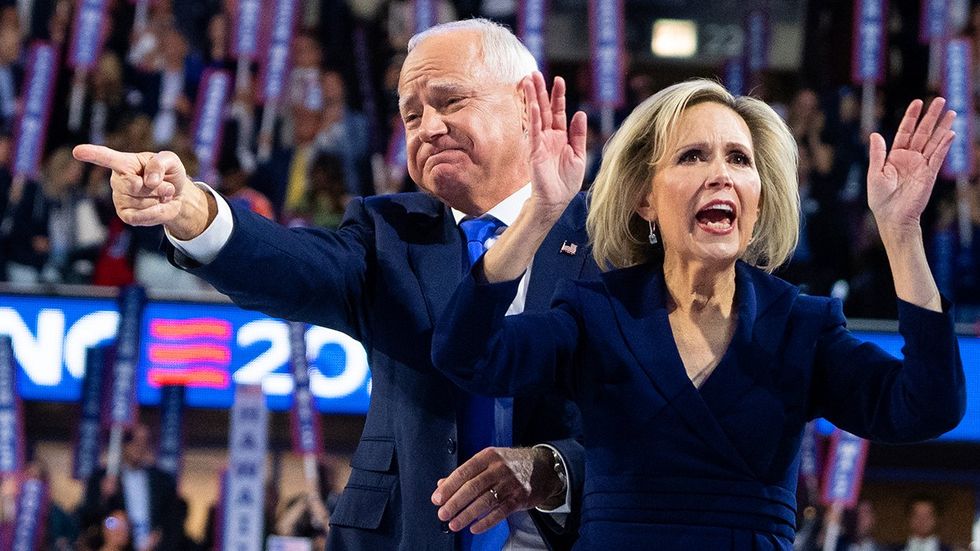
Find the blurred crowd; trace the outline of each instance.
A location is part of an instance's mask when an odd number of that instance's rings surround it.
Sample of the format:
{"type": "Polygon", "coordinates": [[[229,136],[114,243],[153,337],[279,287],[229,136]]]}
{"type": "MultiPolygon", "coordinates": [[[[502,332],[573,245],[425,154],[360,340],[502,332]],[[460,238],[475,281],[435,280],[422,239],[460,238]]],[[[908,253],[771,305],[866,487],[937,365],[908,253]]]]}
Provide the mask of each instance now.
{"type": "MultiPolygon", "coordinates": [[[[66,510],[64,496],[53,495],[47,504],[44,549],[52,551],[202,551],[220,548],[221,506],[217,503],[210,505],[202,537],[191,537],[187,528],[188,500],[178,492],[175,478],[155,465],[153,433],[146,425],[137,424],[125,431],[119,475],[112,477],[102,468],[88,477],[80,503],[66,510]]],[[[948,541],[941,535],[950,532],[944,518],[948,504],[938,495],[914,494],[903,502],[903,519],[887,531],[879,521],[878,506],[871,500],[863,499],[853,508],[837,512],[814,506],[803,507],[794,549],[803,551],[971,551],[968,541],[948,541]]],[[[346,483],[341,465],[346,460],[335,456],[322,456],[317,462],[317,482],[289,495],[281,495],[278,475],[282,468],[279,455],[274,455],[264,497],[263,540],[276,536],[308,540],[314,551],[325,551],[330,517],[341,489],[346,483]]],[[[15,478],[7,478],[0,488],[0,523],[12,517],[16,495],[15,478]]],[[[25,476],[48,481],[50,476],[42,459],[35,458],[25,471],[25,476]]]]}
{"type": "MultiPolygon", "coordinates": [[[[171,267],[160,251],[161,228],[128,228],[113,215],[105,171],[74,162],[69,149],[80,142],[98,143],[129,151],[175,150],[186,163],[192,176],[199,176],[190,135],[201,76],[211,67],[237,72],[239,61],[232,56],[232,0],[159,0],[152,2],[146,24],[137,24],[132,1],[110,0],[104,51],[93,69],[81,75],[63,68],[57,84],[42,171],[37,178],[23,180],[11,178],[12,141],[19,109],[26,49],[37,38],[57,44],[63,60],[67,53],[75,3],[70,0],[36,0],[0,8],[0,280],[13,284],[74,283],[117,285],[133,282],[179,290],[202,289],[200,281],[171,267]],[[75,81],[85,89],[81,116],[70,117],[68,99],[75,81]]],[[[303,3],[291,51],[292,67],[274,117],[264,116],[268,106],[256,102],[257,63],[245,64],[253,84],[237,87],[225,111],[222,149],[207,182],[232,200],[288,225],[336,227],[351,197],[415,189],[404,169],[403,137],[397,106],[397,76],[411,30],[409,1],[328,0],[303,3]],[[263,118],[275,121],[270,132],[263,131],[263,118]]],[[[797,254],[779,274],[813,293],[840,296],[850,317],[892,318],[897,314],[887,262],[865,199],[867,136],[860,129],[860,90],[845,87],[834,91],[799,88],[791,98],[764,98],[782,111],[800,146],[800,181],[804,222],[797,254]]],[[[959,321],[973,322],[980,318],[980,234],[980,188],[974,181],[958,195],[954,183],[940,180],[923,227],[930,260],[941,290],[958,304],[959,321]],[[968,214],[970,231],[962,231],[959,212],[968,214]]],[[[439,3],[439,21],[477,15],[515,24],[513,2],[459,0],[439,3]]],[[[584,65],[568,76],[570,107],[590,111],[589,175],[597,170],[604,138],[586,99],[584,65]]],[[[630,99],[622,114],[654,91],[650,77],[637,67],[627,77],[630,99]]],[[[878,122],[887,139],[901,113],[891,113],[879,101],[878,122]]],[[[975,9],[970,34],[980,27],[980,9],[975,9]]]]}
{"type": "MultiPolygon", "coordinates": [[[[117,476],[109,475],[104,467],[93,473],[84,483],[84,491],[80,502],[66,510],[63,506],[66,502],[65,496],[51,495],[45,512],[44,543],[37,548],[53,551],[202,551],[220,548],[221,503],[210,505],[202,537],[196,540],[187,531],[188,499],[179,494],[174,476],[157,467],[152,432],[146,425],[136,424],[124,432],[121,460],[117,476]]],[[[314,551],[323,551],[331,512],[346,480],[341,480],[343,458],[325,455],[317,461],[317,485],[309,485],[293,495],[280,495],[279,474],[282,468],[279,455],[274,455],[264,497],[263,540],[271,536],[308,539],[314,551]]],[[[0,488],[0,524],[13,519],[17,495],[16,477],[6,477],[0,488]]],[[[25,477],[49,482],[51,475],[41,458],[34,458],[25,470],[25,477]]],[[[52,490],[64,486],[48,485],[52,490]]]]}

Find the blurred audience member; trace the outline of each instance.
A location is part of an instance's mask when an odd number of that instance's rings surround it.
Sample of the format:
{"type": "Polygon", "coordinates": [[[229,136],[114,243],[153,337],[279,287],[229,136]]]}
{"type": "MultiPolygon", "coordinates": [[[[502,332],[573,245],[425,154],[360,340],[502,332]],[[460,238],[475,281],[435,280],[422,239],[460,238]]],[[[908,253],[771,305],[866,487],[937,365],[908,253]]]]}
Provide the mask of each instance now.
{"type": "Polygon", "coordinates": [[[138,424],[124,431],[121,471],[118,477],[108,475],[105,469],[101,469],[92,475],[87,482],[84,497],[78,513],[83,527],[97,525],[105,511],[119,509],[125,511],[132,529],[134,547],[140,551],[172,551],[177,550],[183,528],[178,514],[175,481],[170,475],[154,466],[149,430],[144,424],[138,424]]]}
{"type": "Polygon", "coordinates": [[[321,458],[317,465],[317,488],[308,487],[302,492],[289,498],[276,519],[275,533],[279,535],[309,538],[313,543],[313,549],[322,551],[326,544],[326,536],[329,529],[329,516],[338,496],[335,488],[334,471],[329,467],[326,458],[321,458]]]}
{"type": "Polygon", "coordinates": [[[122,62],[117,54],[107,50],[100,57],[95,69],[89,77],[91,93],[84,111],[82,125],[83,138],[93,143],[105,144],[108,134],[116,132],[122,123],[130,114],[130,108],[125,99],[125,87],[122,62]]]}
{"type": "Polygon", "coordinates": [[[150,546],[134,547],[132,540],[132,536],[130,524],[125,510],[120,508],[113,508],[104,515],[99,522],[92,525],[86,529],[79,542],[79,549],[86,551],[147,551],[154,548],[150,546]]]}
{"type": "Polygon", "coordinates": [[[9,136],[0,134],[0,268],[3,272],[5,280],[14,284],[27,285],[39,283],[41,270],[47,260],[50,247],[48,235],[49,203],[45,197],[40,184],[32,180],[16,179],[11,176],[11,141],[9,136]]]}
{"type": "Polygon", "coordinates": [[[837,281],[846,279],[849,274],[848,262],[850,258],[846,220],[839,193],[844,182],[837,181],[834,171],[834,148],[828,141],[827,118],[821,107],[819,98],[813,90],[805,88],[797,93],[790,106],[787,123],[797,141],[799,152],[799,175],[803,220],[809,254],[808,280],[799,282],[811,294],[828,295],[837,281]]]}
{"type": "Polygon", "coordinates": [[[170,147],[175,136],[180,129],[189,129],[194,100],[204,64],[199,57],[191,54],[187,39],[173,25],[159,31],[160,41],[159,57],[152,69],[136,77],[143,94],[142,110],[153,118],[152,135],[155,147],[170,147]]]}
{"type": "Polygon", "coordinates": [[[229,48],[230,43],[229,20],[228,16],[225,12],[214,13],[210,19],[207,26],[207,49],[205,53],[205,62],[208,67],[231,69],[235,67],[235,62],[230,53],[229,48]]]}
{"type": "Polygon", "coordinates": [[[19,29],[15,26],[5,25],[0,27],[0,129],[11,129],[18,106],[18,95],[23,74],[23,68],[21,64],[21,56],[22,44],[19,29]]]}
{"type": "Polygon", "coordinates": [[[235,155],[224,155],[218,168],[220,176],[220,189],[229,203],[239,204],[252,211],[269,219],[275,219],[275,214],[271,203],[264,195],[248,186],[248,178],[235,155]]]}
{"type": "Polygon", "coordinates": [[[353,110],[347,105],[346,86],[340,73],[333,71],[327,71],[322,74],[322,102],[321,127],[317,133],[315,149],[319,152],[329,153],[339,156],[342,161],[348,194],[357,196],[369,194],[368,180],[370,136],[367,118],[359,112],[353,110]]]}
{"type": "Polygon", "coordinates": [[[878,542],[875,536],[877,517],[874,506],[869,500],[861,500],[853,510],[849,510],[844,516],[843,523],[843,535],[836,547],[836,551],[886,551],[885,546],[878,542]]]}
{"type": "Polygon", "coordinates": [[[310,186],[305,199],[296,212],[287,214],[287,223],[293,225],[314,226],[328,228],[335,228],[339,226],[348,203],[352,197],[345,185],[345,175],[341,158],[327,153],[323,153],[316,156],[310,171],[310,186]]]}
{"type": "Polygon", "coordinates": [[[272,203],[277,213],[286,213],[297,212],[301,210],[309,188],[310,167],[316,150],[315,141],[317,133],[321,126],[321,111],[305,105],[299,105],[292,108],[292,133],[288,142],[292,145],[281,145],[273,149],[270,158],[259,165],[253,181],[256,185],[256,189],[265,195],[272,203]]]}
{"type": "Polygon", "coordinates": [[[906,544],[897,548],[898,551],[950,551],[949,547],[940,541],[938,534],[940,512],[938,503],[934,498],[926,496],[920,496],[912,499],[908,504],[906,510],[907,515],[909,536],[906,544]]]}
{"type": "Polygon", "coordinates": [[[99,217],[95,200],[88,195],[82,181],[84,166],[73,158],[69,147],[63,147],[53,151],[45,163],[43,189],[49,203],[48,235],[49,243],[49,254],[41,275],[46,282],[87,283],[91,280],[95,261],[107,235],[106,229],[99,217]]]}

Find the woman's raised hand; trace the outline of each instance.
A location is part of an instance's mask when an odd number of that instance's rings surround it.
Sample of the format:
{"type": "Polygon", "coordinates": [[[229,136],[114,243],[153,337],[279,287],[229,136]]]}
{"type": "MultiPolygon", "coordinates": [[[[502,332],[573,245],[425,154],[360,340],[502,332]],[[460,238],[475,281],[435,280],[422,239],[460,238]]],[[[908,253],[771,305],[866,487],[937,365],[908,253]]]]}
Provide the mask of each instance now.
{"type": "Polygon", "coordinates": [[[937,98],[931,102],[924,116],[919,120],[924,104],[918,99],[911,102],[899,126],[891,151],[887,151],[884,139],[878,132],[871,135],[869,148],[868,203],[882,234],[891,233],[918,232],[920,217],[928,201],[939,171],[949,149],[954,135],[951,129],[956,113],[952,111],[942,112],[946,101],[942,98],[937,98]]]}

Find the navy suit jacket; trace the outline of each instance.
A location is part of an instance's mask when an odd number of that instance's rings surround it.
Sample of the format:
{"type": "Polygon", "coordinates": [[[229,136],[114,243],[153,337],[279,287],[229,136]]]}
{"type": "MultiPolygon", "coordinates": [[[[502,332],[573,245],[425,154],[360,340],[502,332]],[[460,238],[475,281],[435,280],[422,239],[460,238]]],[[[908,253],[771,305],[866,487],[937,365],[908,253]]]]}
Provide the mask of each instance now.
{"type": "Polygon", "coordinates": [[[848,334],[838,300],[800,295],[796,287],[740,262],[736,269],[737,328],[727,353],[699,390],[691,383],[675,345],[669,323],[661,267],[651,264],[604,273],[600,281],[562,283],[550,311],[503,318],[516,282],[477,286],[473,274],[464,280],[437,326],[433,344],[435,365],[463,387],[496,395],[519,395],[560,387],[580,405],[587,453],[579,549],[648,549],[688,551],[706,549],[792,549],[800,443],[805,423],[819,415],[861,437],[904,443],[934,437],[956,426],[965,411],[964,378],[951,316],[900,303],[900,330],[906,342],[904,363],[848,334]]]}
{"type": "MultiPolygon", "coordinates": [[[[351,477],[332,514],[329,548],[334,551],[353,549],[454,550],[456,537],[444,529],[430,500],[438,479],[447,476],[464,458],[458,458],[456,408],[463,393],[431,365],[431,334],[436,321],[464,273],[465,246],[450,210],[435,198],[421,193],[414,193],[353,200],[338,230],[289,229],[234,206],[234,233],[213,263],[191,269],[243,307],[339,330],[360,341],[366,347],[372,372],[372,397],[362,438],[353,457],[351,477]]],[[[558,281],[599,274],[585,247],[585,200],[580,195],[569,207],[535,256],[525,310],[546,309],[558,281]],[[560,252],[565,240],[580,247],[574,256],[560,252]]],[[[548,442],[560,450],[568,462],[573,492],[581,487],[583,457],[578,409],[564,397],[553,392],[514,402],[513,443],[519,447],[548,442]]],[[[561,535],[542,530],[555,548],[569,548],[575,529],[574,517],[561,535]]],[[[177,264],[192,265],[186,258],[176,258],[177,264]]]]}

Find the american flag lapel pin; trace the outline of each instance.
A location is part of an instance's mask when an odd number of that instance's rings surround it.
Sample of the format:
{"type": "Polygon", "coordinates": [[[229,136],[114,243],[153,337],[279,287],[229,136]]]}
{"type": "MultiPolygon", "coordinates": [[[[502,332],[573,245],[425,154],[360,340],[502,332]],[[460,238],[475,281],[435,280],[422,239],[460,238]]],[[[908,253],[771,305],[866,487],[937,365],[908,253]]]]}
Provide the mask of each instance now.
{"type": "Polygon", "coordinates": [[[566,241],[564,241],[560,249],[560,253],[572,256],[576,255],[577,251],[577,244],[566,241]]]}

